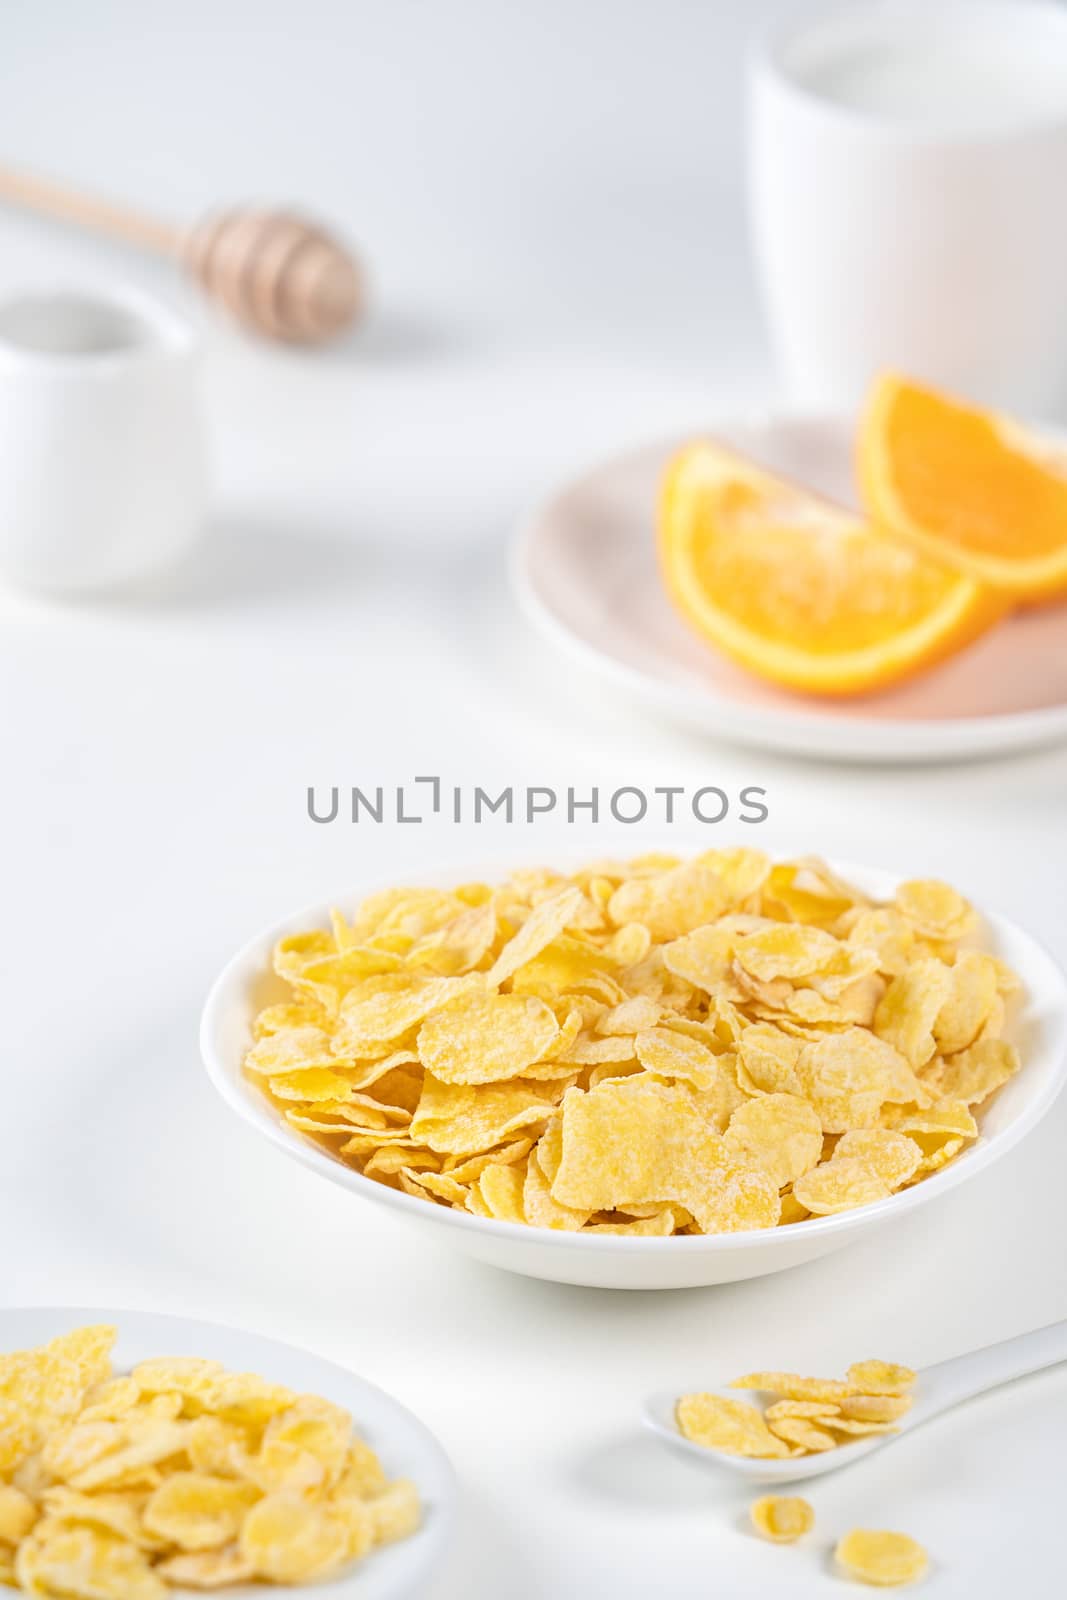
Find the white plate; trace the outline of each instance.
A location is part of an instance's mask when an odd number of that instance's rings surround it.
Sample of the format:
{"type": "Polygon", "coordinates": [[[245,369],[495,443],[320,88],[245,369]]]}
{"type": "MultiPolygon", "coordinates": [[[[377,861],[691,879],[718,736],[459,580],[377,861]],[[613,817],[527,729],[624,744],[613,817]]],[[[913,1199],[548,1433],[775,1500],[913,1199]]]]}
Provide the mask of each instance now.
{"type": "MultiPolygon", "coordinates": [[[[820,1257],[895,1217],[912,1212],[979,1174],[1016,1144],[1048,1110],[1067,1078],[1067,982],[1051,958],[1033,939],[1002,917],[986,917],[986,943],[1022,977],[1027,996],[1011,1032],[1025,1059],[1022,1071],[1002,1089],[981,1118],[982,1136],[963,1156],[940,1173],[884,1201],[844,1213],[764,1231],[657,1239],[566,1233],[486,1219],[416,1198],[367,1178],[285,1124],[265,1096],[241,1071],[256,1012],[289,992],[269,967],[276,940],[293,932],[328,926],[331,904],[348,910],[384,883],[370,883],[289,916],[257,935],[228,962],[208,997],[201,1023],[201,1050],[210,1079],[232,1110],[280,1151],[334,1182],[359,1200],[379,1206],[420,1228],[431,1246],[450,1245],[488,1263],[529,1276],[593,1287],[652,1289],[703,1286],[762,1275],[820,1257]]],[[[890,898],[899,880],[883,872],[835,862],[835,869],[877,898],[890,898]]],[[[429,886],[447,886],[500,875],[483,865],[421,878],[429,886]]],[[[619,840],[609,839],[601,852],[610,856],[619,840]]]]}
{"type": "MultiPolygon", "coordinates": [[[[599,467],[558,492],[531,517],[519,536],[513,563],[514,584],[524,612],[559,646],[652,707],[739,743],[822,758],[862,761],[918,762],[968,758],[1034,746],[1067,736],[1067,606],[1033,610],[1008,619],[967,651],[913,681],[859,700],[835,702],[787,692],[756,679],[700,640],[676,613],[664,593],[655,557],[654,520],[659,481],[664,464],[685,439],[633,451],[599,467]]],[[[855,504],[850,472],[851,432],[841,421],[783,418],[759,423],[715,427],[714,434],[769,467],[846,504],[855,504]]]]}
{"type": "Polygon", "coordinates": [[[396,1600],[425,1593],[433,1573],[438,1570],[455,1521],[457,1490],[454,1472],[440,1445],[422,1423],[388,1395],[344,1369],[300,1349],[252,1333],[208,1323],[152,1313],[104,1308],[0,1308],[0,1351],[34,1347],[67,1330],[90,1323],[112,1323],[119,1329],[113,1364],[121,1372],[142,1361],[159,1356],[196,1356],[219,1360],[232,1370],[251,1371],[300,1391],[320,1395],[348,1409],[359,1432],[379,1455],[389,1478],[408,1477],[417,1485],[424,1508],[423,1526],[408,1539],[374,1552],[348,1573],[328,1582],[276,1591],[265,1585],[243,1585],[219,1591],[238,1600],[261,1600],[270,1593],[313,1594],[323,1600],[396,1600]]]}

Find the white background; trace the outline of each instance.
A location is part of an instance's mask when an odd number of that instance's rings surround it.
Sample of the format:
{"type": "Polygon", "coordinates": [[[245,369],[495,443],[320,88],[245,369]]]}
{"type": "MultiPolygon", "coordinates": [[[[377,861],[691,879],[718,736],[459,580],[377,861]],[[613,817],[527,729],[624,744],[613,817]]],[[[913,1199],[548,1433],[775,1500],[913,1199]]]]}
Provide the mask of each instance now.
{"type": "MultiPolygon", "coordinates": [[[[206,375],[217,448],[217,510],[199,559],[157,596],[78,608],[0,599],[3,784],[0,1291],[6,1302],[129,1304],[242,1323],[338,1359],[403,1398],[438,1432],[462,1476],[465,1520],[439,1600],[839,1594],[826,1550],[852,1524],[899,1527],[925,1540],[937,1561],[929,1592],[952,1596],[1059,1590],[1066,1373],[1047,1375],[972,1407],[816,1488],[817,1538],[805,1549],[777,1550],[744,1533],[744,1502],[642,1437],[636,1413],[643,1391],[760,1365],[831,1371],[870,1353],[921,1364],[1067,1315],[1061,1227],[1067,1104],[993,1173],[870,1243],[795,1272],[731,1288],[632,1297],[525,1282],[453,1258],[265,1148],[217,1103],[197,1063],[197,1014],[210,979],[234,946],[270,918],[384,872],[407,878],[444,861],[575,848],[576,828],[316,827],[304,815],[306,785],[393,783],[434,771],[453,783],[765,785],[772,819],[745,842],[831,852],[906,872],[942,874],[1017,919],[1064,957],[1064,751],[920,773],[808,766],[716,746],[647,719],[557,659],[518,620],[504,580],[508,539],[527,501],[591,457],[775,400],[744,244],[740,118],[745,38],[783,5],[587,0],[134,4],[7,5],[0,19],[0,147],[5,157],[183,217],[240,197],[298,199],[363,242],[377,280],[376,318],[347,348],[322,358],[273,352],[211,327],[206,375]]],[[[0,289],[51,278],[108,282],[123,274],[165,291],[166,272],[36,221],[0,214],[0,289]]]]}

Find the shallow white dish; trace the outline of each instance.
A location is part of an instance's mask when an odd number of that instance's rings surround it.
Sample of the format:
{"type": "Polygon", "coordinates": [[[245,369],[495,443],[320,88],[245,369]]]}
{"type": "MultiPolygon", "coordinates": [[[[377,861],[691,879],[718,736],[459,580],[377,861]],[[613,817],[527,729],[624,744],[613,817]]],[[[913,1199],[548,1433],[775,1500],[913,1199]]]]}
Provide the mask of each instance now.
{"type": "MultiPolygon", "coordinates": [[[[425,1426],[390,1396],[341,1367],[305,1351],[250,1332],[199,1321],[153,1313],[105,1308],[33,1308],[0,1308],[0,1351],[34,1347],[69,1329],[92,1323],[113,1323],[119,1331],[113,1359],[116,1370],[123,1371],[144,1360],[164,1356],[196,1356],[218,1360],[234,1370],[251,1371],[301,1391],[318,1394],[348,1409],[359,1432],[379,1455],[389,1476],[410,1478],[419,1490],[425,1514],[421,1528],[409,1538],[373,1553],[348,1573],[328,1582],[288,1589],[290,1594],[314,1594],[326,1600],[396,1600],[425,1593],[432,1574],[438,1570],[456,1519],[457,1487],[454,1472],[442,1448],[425,1426]]],[[[260,1600],[271,1591],[267,1585],[243,1585],[220,1591],[237,1600],[260,1600]]]]}
{"type": "MultiPolygon", "coordinates": [[[[484,1219],[405,1194],[363,1176],[287,1126],[254,1083],[242,1073],[242,1060],[252,1041],[250,1024],[258,1010],[289,993],[269,967],[273,945],[287,933],[328,926],[330,905],[348,910],[386,882],[369,882],[355,890],[290,915],[254,937],[227,964],[209,994],[201,1021],[201,1051],[210,1079],[230,1108],[278,1149],[356,1195],[420,1226],[429,1241],[453,1246],[484,1262],[529,1276],[576,1285],[637,1290],[704,1286],[759,1276],[812,1260],[926,1204],[982,1172],[1017,1143],[1046,1113],[1067,1079],[1067,981],[1045,950],[1009,920],[986,914],[984,943],[1017,970],[1026,988],[1025,998],[1010,1033],[1023,1054],[1024,1068],[996,1097],[981,1117],[982,1133],[973,1147],[944,1171],[888,1199],[856,1210],[765,1231],[659,1239],[576,1234],[484,1219]]],[[[887,873],[836,862],[834,869],[877,898],[890,898],[899,880],[887,873]]],[[[484,865],[419,877],[422,885],[446,887],[500,874],[484,865]]],[[[612,855],[611,839],[602,853],[612,855]]]]}
{"type": "MultiPolygon", "coordinates": [[[[526,615],[559,647],[643,703],[713,734],[748,745],[827,759],[893,763],[964,759],[1021,749],[1067,737],[1067,607],[1050,607],[1009,617],[969,650],[920,677],[875,695],[837,702],[792,693],[756,679],[700,640],[676,612],[664,593],[655,554],[655,510],[662,468],[684,438],[632,451],[592,470],[555,494],[528,519],[517,540],[512,569],[516,593],[526,615]]],[[[856,503],[851,484],[852,429],[840,420],[783,417],[756,422],[719,425],[709,432],[777,471],[846,504],[856,503]]]]}

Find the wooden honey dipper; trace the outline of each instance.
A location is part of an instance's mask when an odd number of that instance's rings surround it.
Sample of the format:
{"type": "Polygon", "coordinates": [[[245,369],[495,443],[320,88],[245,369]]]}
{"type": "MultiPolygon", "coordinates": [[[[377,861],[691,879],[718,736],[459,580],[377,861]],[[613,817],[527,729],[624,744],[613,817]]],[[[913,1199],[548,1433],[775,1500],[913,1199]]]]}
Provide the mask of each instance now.
{"type": "Polygon", "coordinates": [[[356,258],[326,230],[287,211],[241,208],[213,213],[188,229],[0,167],[0,199],[126,240],[142,248],[177,259],[212,300],[222,305],[242,325],[261,335],[284,342],[318,344],[338,336],[357,319],[364,307],[364,278],[356,258]]]}

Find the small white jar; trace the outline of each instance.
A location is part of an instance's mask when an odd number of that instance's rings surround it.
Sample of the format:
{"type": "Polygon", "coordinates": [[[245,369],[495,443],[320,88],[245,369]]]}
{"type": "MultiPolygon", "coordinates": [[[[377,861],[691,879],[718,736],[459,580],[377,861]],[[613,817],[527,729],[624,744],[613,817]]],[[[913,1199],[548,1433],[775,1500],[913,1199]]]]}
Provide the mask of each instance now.
{"type": "Polygon", "coordinates": [[[191,328],[172,311],[135,291],[106,294],[64,288],[28,291],[0,301],[0,575],[16,586],[40,592],[75,594],[112,588],[175,564],[197,538],[205,520],[208,474],[198,380],[198,342],[191,328]]]}

